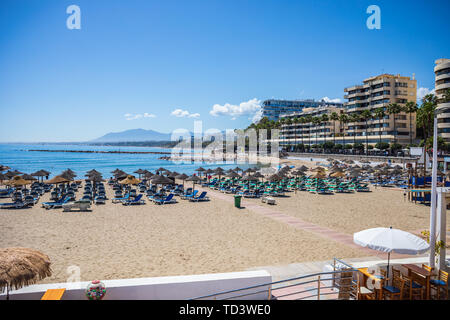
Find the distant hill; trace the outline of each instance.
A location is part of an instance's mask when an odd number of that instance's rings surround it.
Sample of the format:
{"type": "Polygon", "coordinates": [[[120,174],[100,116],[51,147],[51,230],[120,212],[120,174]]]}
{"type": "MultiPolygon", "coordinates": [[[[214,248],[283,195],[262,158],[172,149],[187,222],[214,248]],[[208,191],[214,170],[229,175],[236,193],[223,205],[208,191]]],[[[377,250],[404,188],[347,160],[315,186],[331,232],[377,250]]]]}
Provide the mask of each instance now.
{"type": "Polygon", "coordinates": [[[138,142],[147,141],[171,141],[171,134],[167,133],[161,133],[153,130],[137,129],[125,130],[127,131],[109,133],[99,138],[90,141],[88,142],[94,143],[117,142],[135,142],[140,141],[138,142]]]}

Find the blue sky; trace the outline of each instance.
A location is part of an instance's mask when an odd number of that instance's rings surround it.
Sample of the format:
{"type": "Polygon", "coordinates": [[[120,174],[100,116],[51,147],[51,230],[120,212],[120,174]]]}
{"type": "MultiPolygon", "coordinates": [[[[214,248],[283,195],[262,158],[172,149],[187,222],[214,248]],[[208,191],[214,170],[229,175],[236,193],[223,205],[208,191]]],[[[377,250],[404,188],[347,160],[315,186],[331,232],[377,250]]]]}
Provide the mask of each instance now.
{"type": "Polygon", "coordinates": [[[258,102],[270,98],[300,99],[313,98],[343,99],[344,87],[355,84],[372,75],[388,73],[416,76],[418,86],[430,90],[434,87],[434,59],[450,56],[449,21],[450,1],[375,1],[337,0],[323,1],[207,0],[203,1],[47,0],[2,0],[0,4],[0,108],[3,120],[0,126],[0,142],[65,141],[86,141],[110,132],[138,128],[169,132],[177,128],[193,129],[193,120],[202,120],[204,129],[244,128],[249,124],[258,108],[258,102]],[[66,8],[73,3],[81,8],[81,30],[69,30],[66,26],[66,8]],[[381,8],[381,30],[368,30],[366,8],[374,3],[381,8]]]}

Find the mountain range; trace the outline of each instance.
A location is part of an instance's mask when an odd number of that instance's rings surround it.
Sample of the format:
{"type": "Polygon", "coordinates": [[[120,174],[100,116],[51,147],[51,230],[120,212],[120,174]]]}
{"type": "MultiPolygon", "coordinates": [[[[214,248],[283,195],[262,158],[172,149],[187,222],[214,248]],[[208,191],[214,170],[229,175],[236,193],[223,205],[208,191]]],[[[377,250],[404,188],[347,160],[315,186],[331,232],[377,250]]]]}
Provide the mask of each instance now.
{"type": "Polygon", "coordinates": [[[132,129],[124,131],[108,133],[96,139],[90,141],[88,142],[95,143],[118,142],[131,142],[154,141],[171,141],[171,133],[161,133],[153,130],[137,129],[132,129]]]}
{"type": "MultiPolygon", "coordinates": [[[[159,141],[171,141],[172,133],[161,133],[153,130],[137,129],[133,129],[120,132],[114,132],[106,134],[103,136],[93,140],[88,141],[88,143],[105,143],[128,142],[136,142],[159,141]]],[[[207,139],[209,137],[214,134],[208,134],[204,133],[203,139],[207,139]]],[[[222,131],[223,138],[225,139],[226,135],[225,131],[222,131]]],[[[190,132],[190,136],[194,137],[194,133],[190,132]]]]}

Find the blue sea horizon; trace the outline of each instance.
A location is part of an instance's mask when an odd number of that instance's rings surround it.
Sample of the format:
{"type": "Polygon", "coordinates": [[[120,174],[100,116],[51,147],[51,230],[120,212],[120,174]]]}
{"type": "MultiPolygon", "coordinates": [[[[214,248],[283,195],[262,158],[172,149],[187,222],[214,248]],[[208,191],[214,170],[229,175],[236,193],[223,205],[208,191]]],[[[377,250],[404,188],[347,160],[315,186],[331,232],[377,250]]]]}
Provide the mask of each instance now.
{"type": "Polygon", "coordinates": [[[162,167],[168,170],[190,175],[195,173],[195,169],[201,166],[206,169],[220,167],[226,170],[238,166],[244,170],[250,167],[255,167],[255,164],[241,163],[216,163],[206,162],[180,163],[159,159],[164,154],[103,153],[62,152],[28,151],[31,150],[69,150],[92,151],[116,151],[139,152],[171,152],[171,148],[149,147],[111,146],[100,146],[73,144],[34,144],[2,143],[0,146],[0,165],[10,166],[12,170],[17,170],[21,172],[29,174],[42,169],[51,172],[50,177],[56,176],[66,169],[72,169],[77,175],[76,179],[84,179],[87,171],[94,169],[102,173],[104,178],[108,178],[112,176],[111,172],[118,168],[130,174],[139,169],[145,169],[154,173],[158,168],[162,167]]]}

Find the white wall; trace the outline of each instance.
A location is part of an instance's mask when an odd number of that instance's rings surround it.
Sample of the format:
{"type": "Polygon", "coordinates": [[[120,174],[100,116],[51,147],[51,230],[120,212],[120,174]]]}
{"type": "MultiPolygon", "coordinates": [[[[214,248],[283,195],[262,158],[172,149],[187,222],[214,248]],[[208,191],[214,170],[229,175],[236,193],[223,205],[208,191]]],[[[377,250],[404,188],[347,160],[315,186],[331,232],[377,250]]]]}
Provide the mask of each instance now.
{"type": "MultiPolygon", "coordinates": [[[[263,270],[242,272],[209,274],[184,276],[111,280],[101,280],[105,285],[107,291],[104,300],[178,300],[189,299],[220,292],[238,289],[272,282],[272,277],[267,271],[263,270]]],[[[79,282],[77,283],[60,283],[33,285],[10,292],[10,300],[40,300],[47,289],[66,288],[62,300],[82,300],[87,299],[85,296],[85,290],[89,282],[79,282]]],[[[248,290],[244,293],[252,293],[254,294],[239,299],[245,300],[248,299],[263,300],[268,298],[268,285],[248,290]],[[261,290],[263,293],[253,293],[261,290]]],[[[0,294],[0,300],[6,299],[6,293],[0,294]]],[[[220,296],[216,299],[221,299],[226,296],[220,296]]],[[[231,295],[244,294],[242,293],[237,293],[231,295]]]]}

